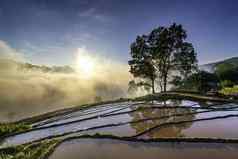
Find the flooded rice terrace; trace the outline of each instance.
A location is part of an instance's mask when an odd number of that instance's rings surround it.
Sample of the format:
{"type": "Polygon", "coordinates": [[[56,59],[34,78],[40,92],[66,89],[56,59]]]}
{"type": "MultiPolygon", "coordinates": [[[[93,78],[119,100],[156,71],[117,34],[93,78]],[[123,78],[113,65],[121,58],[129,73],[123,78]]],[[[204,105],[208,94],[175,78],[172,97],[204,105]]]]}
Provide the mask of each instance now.
{"type": "Polygon", "coordinates": [[[205,102],[201,103],[190,101],[169,100],[165,102],[152,101],[154,102],[125,102],[100,105],[77,111],[66,113],[42,120],[32,124],[33,129],[26,132],[13,135],[5,138],[1,143],[1,147],[20,145],[31,142],[49,138],[58,137],[65,140],[55,150],[49,159],[59,159],[68,158],[72,159],[81,158],[138,158],[136,159],[145,158],[151,159],[160,158],[192,158],[196,159],[205,158],[238,158],[238,144],[224,143],[213,143],[196,141],[196,138],[200,138],[224,139],[230,140],[231,139],[238,140],[238,105],[233,103],[217,103],[205,102]],[[91,138],[85,139],[79,137],[86,134],[91,135],[99,134],[102,135],[110,135],[119,139],[95,139],[91,138]],[[153,139],[180,139],[180,142],[144,142],[153,139]],[[197,142],[185,142],[187,138],[192,139],[197,142]],[[129,141],[122,141],[123,137],[131,140],[129,141]],[[66,140],[71,137],[75,139],[66,140]]]}
{"type": "Polygon", "coordinates": [[[209,159],[213,158],[218,159],[223,159],[227,158],[232,159],[237,159],[237,154],[238,146],[234,144],[224,145],[226,144],[219,144],[187,143],[150,143],[132,142],[118,141],[114,140],[96,139],[92,140],[88,139],[83,139],[79,140],[75,139],[76,140],[67,141],[60,145],[50,157],[50,159],[63,159],[67,158],[74,159],[96,159],[100,158],[107,159],[135,159],[182,159],[186,158],[191,159],[209,159]]]}

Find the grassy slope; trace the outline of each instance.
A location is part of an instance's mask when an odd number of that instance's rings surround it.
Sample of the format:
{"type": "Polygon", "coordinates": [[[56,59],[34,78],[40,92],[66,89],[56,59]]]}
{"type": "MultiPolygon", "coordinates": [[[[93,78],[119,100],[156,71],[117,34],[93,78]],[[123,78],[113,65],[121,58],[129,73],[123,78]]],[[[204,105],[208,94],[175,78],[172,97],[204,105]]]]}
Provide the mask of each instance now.
{"type": "Polygon", "coordinates": [[[238,57],[231,57],[233,58],[225,59],[225,60],[212,63],[209,63],[201,66],[201,68],[209,68],[209,71],[210,69],[212,73],[216,68],[218,65],[222,64],[227,63],[231,64],[235,66],[238,66],[238,57]]]}
{"type": "Polygon", "coordinates": [[[231,89],[230,87],[224,88],[219,92],[226,95],[238,95],[238,85],[235,85],[237,86],[233,86],[231,89]]]}

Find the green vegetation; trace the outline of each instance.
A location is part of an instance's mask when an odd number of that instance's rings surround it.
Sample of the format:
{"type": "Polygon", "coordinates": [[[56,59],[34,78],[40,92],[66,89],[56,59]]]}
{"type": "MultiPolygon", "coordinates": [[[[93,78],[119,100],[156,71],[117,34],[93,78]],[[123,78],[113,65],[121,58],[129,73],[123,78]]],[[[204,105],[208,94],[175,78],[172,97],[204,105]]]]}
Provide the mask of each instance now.
{"type": "Polygon", "coordinates": [[[201,93],[205,93],[211,90],[217,90],[218,88],[219,83],[219,79],[216,75],[216,74],[211,73],[204,71],[199,71],[195,73],[194,73],[186,78],[182,80],[178,78],[171,82],[174,85],[173,89],[178,90],[185,90],[196,91],[201,93]]]}
{"type": "Polygon", "coordinates": [[[215,70],[214,73],[210,72],[202,71],[198,71],[185,78],[186,79],[176,78],[170,83],[172,84],[176,86],[177,87],[173,87],[174,90],[188,90],[197,91],[201,93],[206,93],[210,91],[214,91],[218,93],[218,92],[224,95],[235,95],[237,96],[236,86],[234,85],[238,85],[238,64],[234,62],[234,60],[232,59],[238,60],[238,58],[233,58],[229,60],[227,60],[224,62],[216,63],[214,67],[215,70]]]}
{"type": "Polygon", "coordinates": [[[140,86],[146,85],[146,89],[148,86],[152,89],[152,93],[155,93],[156,84],[158,83],[159,90],[166,92],[167,90],[167,85],[171,76],[173,72],[177,72],[177,76],[182,78],[186,77],[194,71],[197,67],[197,60],[195,51],[192,44],[185,41],[187,37],[187,32],[183,29],[182,25],[177,25],[175,23],[168,27],[159,27],[153,30],[150,34],[146,35],[138,36],[135,41],[131,45],[131,50],[130,52],[132,59],[128,62],[130,66],[130,72],[135,78],[140,86]]]}
{"type": "Polygon", "coordinates": [[[31,128],[31,126],[24,123],[0,123],[0,137],[8,134],[13,133],[21,132],[27,130],[31,128]]]}
{"type": "Polygon", "coordinates": [[[218,62],[210,63],[203,65],[200,66],[201,69],[204,70],[214,73],[218,66],[222,64],[232,64],[234,66],[238,67],[238,57],[231,57],[233,58],[226,59],[218,62]]]}
{"type": "Polygon", "coordinates": [[[38,143],[34,143],[26,145],[24,145],[13,147],[2,149],[0,149],[0,159],[43,159],[45,158],[52,152],[59,142],[58,140],[47,140],[38,143]]]}
{"type": "Polygon", "coordinates": [[[231,102],[238,103],[238,101],[226,98],[222,98],[217,96],[209,96],[196,93],[182,92],[167,92],[163,93],[157,93],[152,95],[148,95],[140,97],[139,97],[133,100],[140,101],[151,101],[155,100],[162,101],[173,99],[182,100],[190,100],[200,102],[208,102],[206,101],[215,102],[220,102],[224,103],[229,102],[227,103],[231,102]]]}
{"type": "Polygon", "coordinates": [[[192,44],[185,41],[187,37],[187,34],[183,27],[174,23],[168,27],[160,27],[156,28],[146,35],[137,36],[136,40],[131,45],[130,52],[132,59],[128,62],[130,67],[130,73],[134,76],[134,80],[130,81],[128,90],[129,94],[135,94],[140,86],[143,90],[150,91],[154,94],[157,87],[163,92],[167,92],[167,85],[170,84],[172,89],[170,90],[179,91],[193,91],[206,94],[208,92],[219,92],[224,95],[237,94],[235,85],[238,85],[238,57],[231,58],[220,62],[204,65],[206,67],[210,67],[213,72],[208,72],[197,69],[197,56],[192,44]]]}
{"type": "MultiPolygon", "coordinates": [[[[228,60],[231,62],[224,62],[217,65],[215,70],[215,74],[219,77],[220,83],[219,83],[221,90],[219,92],[225,95],[229,95],[236,96],[237,98],[238,94],[238,86],[237,88],[238,82],[238,63],[235,63],[234,60],[228,60]]],[[[232,59],[237,59],[235,58],[234,58],[232,59]]]]}
{"type": "Polygon", "coordinates": [[[227,87],[222,89],[221,91],[220,89],[220,93],[227,95],[233,95],[237,96],[238,94],[238,85],[236,85],[232,87],[227,87]]]}
{"type": "Polygon", "coordinates": [[[228,86],[228,87],[232,86],[236,84],[238,84],[238,66],[230,63],[221,63],[223,64],[219,64],[216,68],[215,73],[219,78],[222,83],[223,81],[223,85],[224,87],[228,86]]]}

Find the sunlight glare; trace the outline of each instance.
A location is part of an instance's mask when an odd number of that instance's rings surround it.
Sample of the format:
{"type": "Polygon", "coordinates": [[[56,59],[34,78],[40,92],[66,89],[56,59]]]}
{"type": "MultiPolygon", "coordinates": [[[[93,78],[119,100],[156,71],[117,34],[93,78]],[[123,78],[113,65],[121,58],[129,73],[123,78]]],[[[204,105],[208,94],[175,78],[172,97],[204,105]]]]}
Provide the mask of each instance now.
{"type": "Polygon", "coordinates": [[[94,62],[93,58],[90,57],[87,52],[85,48],[78,48],[77,59],[77,68],[79,73],[83,76],[87,78],[92,76],[94,72],[95,63],[94,62]]]}

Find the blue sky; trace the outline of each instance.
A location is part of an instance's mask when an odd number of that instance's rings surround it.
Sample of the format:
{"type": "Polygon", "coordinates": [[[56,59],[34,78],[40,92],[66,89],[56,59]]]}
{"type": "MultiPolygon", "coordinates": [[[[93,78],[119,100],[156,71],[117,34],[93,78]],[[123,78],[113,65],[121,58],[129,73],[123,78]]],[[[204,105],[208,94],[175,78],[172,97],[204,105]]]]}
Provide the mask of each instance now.
{"type": "Polygon", "coordinates": [[[74,60],[77,48],[86,48],[91,56],[101,56],[127,64],[129,57],[129,47],[131,42],[139,35],[147,33],[157,26],[165,25],[169,25],[175,22],[183,25],[188,34],[188,41],[192,42],[198,54],[199,63],[201,64],[218,60],[229,57],[238,56],[238,0],[132,0],[0,0],[0,40],[5,42],[10,47],[24,54],[28,61],[39,64],[60,65],[71,64],[74,60]]]}

